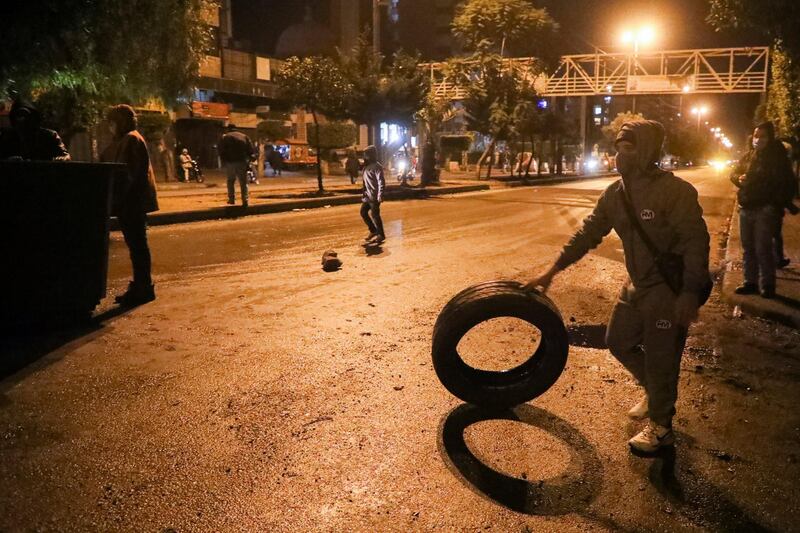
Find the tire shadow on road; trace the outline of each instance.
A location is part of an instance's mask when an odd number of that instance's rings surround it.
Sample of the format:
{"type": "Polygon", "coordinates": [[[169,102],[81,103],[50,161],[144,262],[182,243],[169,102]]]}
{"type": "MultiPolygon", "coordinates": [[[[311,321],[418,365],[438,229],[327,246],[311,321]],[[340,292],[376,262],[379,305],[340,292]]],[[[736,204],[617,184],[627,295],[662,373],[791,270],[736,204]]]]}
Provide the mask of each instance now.
{"type": "Polygon", "coordinates": [[[744,531],[756,533],[772,531],[753,518],[722,491],[700,475],[700,469],[690,463],[688,450],[693,446],[693,437],[676,431],[679,445],[666,447],[655,454],[645,458],[653,460],[649,464],[640,457],[630,455],[631,468],[640,475],[646,476],[652,486],[673,506],[675,511],[687,518],[696,526],[713,531],[744,531]]]}
{"type": "Polygon", "coordinates": [[[116,306],[90,318],[86,317],[79,317],[72,319],[65,318],[46,320],[16,326],[13,330],[0,332],[2,339],[0,343],[0,394],[35,371],[55,362],[68,353],[100,336],[114,320],[133,309],[116,306]]]}
{"type": "Polygon", "coordinates": [[[600,492],[603,476],[603,467],[595,447],[572,425],[565,420],[545,410],[525,403],[510,410],[492,411],[468,404],[463,404],[456,407],[443,418],[438,431],[438,448],[446,465],[460,481],[477,494],[514,511],[531,515],[560,515],[583,512],[594,501],[600,492]],[[512,477],[497,471],[480,461],[469,448],[464,437],[465,431],[470,425],[489,420],[504,420],[517,421],[543,430],[565,443],[571,458],[563,474],[542,480],[528,480],[512,477]]]}

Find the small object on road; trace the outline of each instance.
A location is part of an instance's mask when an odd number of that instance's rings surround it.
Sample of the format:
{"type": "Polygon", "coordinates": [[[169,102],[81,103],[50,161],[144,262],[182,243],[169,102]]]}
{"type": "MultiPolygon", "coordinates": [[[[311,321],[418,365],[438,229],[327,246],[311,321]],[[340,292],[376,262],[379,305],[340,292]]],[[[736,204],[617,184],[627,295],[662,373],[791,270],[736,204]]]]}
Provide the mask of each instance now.
{"type": "Polygon", "coordinates": [[[742,318],[742,310],[740,305],[736,305],[733,310],[732,314],[733,318],[742,318]]]}
{"type": "Polygon", "coordinates": [[[401,385],[397,385],[392,388],[396,391],[400,391],[405,387],[401,385]]]}
{"type": "Polygon", "coordinates": [[[338,253],[332,250],[327,250],[322,257],[322,267],[324,271],[329,272],[333,272],[339,270],[342,265],[342,261],[338,257],[338,253]]]}
{"type": "Polygon", "coordinates": [[[445,388],[461,400],[483,407],[494,408],[508,408],[534,399],[549,389],[560,376],[565,366],[569,349],[568,335],[561,315],[553,302],[541,292],[524,289],[522,284],[514,281],[492,281],[473,286],[462,291],[447,304],[438,317],[433,334],[432,357],[436,373],[445,388]],[[514,317],[528,322],[541,332],[541,341],[536,351],[528,360],[514,368],[502,371],[485,371],[470,366],[464,362],[457,350],[461,338],[475,326],[491,319],[500,317],[514,317]]]}

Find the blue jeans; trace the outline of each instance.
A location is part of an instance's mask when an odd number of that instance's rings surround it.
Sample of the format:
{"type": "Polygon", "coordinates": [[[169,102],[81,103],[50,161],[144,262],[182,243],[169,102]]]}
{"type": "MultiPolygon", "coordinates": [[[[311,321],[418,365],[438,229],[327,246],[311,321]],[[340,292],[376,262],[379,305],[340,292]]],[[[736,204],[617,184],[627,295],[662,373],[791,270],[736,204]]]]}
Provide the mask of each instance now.
{"type": "Polygon", "coordinates": [[[776,282],[776,260],[773,240],[780,220],[781,210],[773,206],[768,205],[755,208],[740,208],[740,233],[744,264],[744,282],[755,285],[759,284],[762,290],[766,288],[774,289],[776,282]]]}
{"type": "Polygon", "coordinates": [[[248,188],[247,175],[248,161],[238,161],[234,162],[224,162],[227,178],[227,183],[228,199],[229,203],[235,203],[235,181],[238,179],[240,185],[242,201],[243,203],[247,203],[248,199],[248,188]]]}

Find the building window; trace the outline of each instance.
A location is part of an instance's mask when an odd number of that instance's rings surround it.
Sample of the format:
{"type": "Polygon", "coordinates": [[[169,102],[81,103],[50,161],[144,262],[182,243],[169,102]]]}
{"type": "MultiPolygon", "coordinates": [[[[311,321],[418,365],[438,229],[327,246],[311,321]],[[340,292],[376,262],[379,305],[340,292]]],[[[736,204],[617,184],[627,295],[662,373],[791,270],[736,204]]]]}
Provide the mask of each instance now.
{"type": "Polygon", "coordinates": [[[599,105],[595,105],[594,108],[594,114],[595,116],[599,116],[602,115],[602,107],[599,105]]]}
{"type": "Polygon", "coordinates": [[[600,126],[602,123],[602,119],[599,117],[595,117],[594,119],[594,123],[596,126],[600,126]]]}

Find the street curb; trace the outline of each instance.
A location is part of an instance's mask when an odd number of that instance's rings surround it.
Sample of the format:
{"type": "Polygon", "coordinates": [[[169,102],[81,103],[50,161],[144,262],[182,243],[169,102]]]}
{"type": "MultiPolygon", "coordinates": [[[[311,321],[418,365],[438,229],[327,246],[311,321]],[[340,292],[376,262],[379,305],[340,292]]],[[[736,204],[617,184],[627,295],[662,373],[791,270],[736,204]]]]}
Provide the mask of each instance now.
{"type": "MultiPolygon", "coordinates": [[[[236,219],[241,217],[320,208],[328,206],[335,206],[361,204],[362,198],[360,194],[291,200],[262,204],[255,204],[245,208],[241,206],[223,206],[204,209],[165,213],[153,213],[148,215],[147,220],[149,226],[154,226],[223,219],[236,219]]],[[[490,186],[485,184],[424,188],[411,188],[404,190],[387,190],[385,200],[392,201],[415,199],[423,199],[435,196],[490,190],[490,186]]],[[[111,218],[110,230],[114,231],[120,230],[116,218],[111,218]]]]}
{"type": "Polygon", "coordinates": [[[772,300],[764,299],[757,295],[736,295],[734,290],[741,280],[741,276],[734,273],[733,264],[741,262],[740,246],[738,233],[739,229],[738,219],[739,207],[735,205],[732,215],[726,247],[724,273],[722,282],[721,295],[722,300],[732,306],[738,306],[744,313],[782,324],[800,330],[800,312],[793,312],[786,306],[781,304],[778,298],[772,300]]]}
{"type": "Polygon", "coordinates": [[[507,179],[501,179],[495,180],[510,188],[519,187],[525,187],[547,185],[552,185],[571,182],[595,179],[599,179],[617,176],[619,175],[615,173],[607,173],[603,174],[576,176],[564,176],[552,178],[538,178],[527,180],[528,181],[516,179],[511,180],[507,179]]]}

